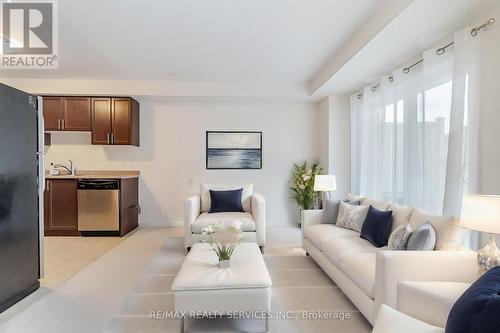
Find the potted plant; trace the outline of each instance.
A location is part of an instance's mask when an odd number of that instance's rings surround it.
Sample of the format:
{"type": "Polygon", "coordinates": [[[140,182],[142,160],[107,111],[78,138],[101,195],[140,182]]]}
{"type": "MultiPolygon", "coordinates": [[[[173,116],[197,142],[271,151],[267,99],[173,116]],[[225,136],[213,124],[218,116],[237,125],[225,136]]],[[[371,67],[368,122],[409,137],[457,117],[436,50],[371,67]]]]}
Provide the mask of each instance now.
{"type": "Polygon", "coordinates": [[[225,228],[221,222],[216,225],[210,225],[203,229],[202,235],[204,236],[204,240],[210,244],[218,259],[218,264],[220,268],[225,268],[230,267],[231,261],[231,257],[235,249],[241,238],[241,222],[237,220],[225,228]]]}
{"type": "Polygon", "coordinates": [[[292,178],[290,181],[291,185],[290,189],[292,193],[292,197],[296,202],[300,211],[307,210],[320,207],[321,203],[321,193],[314,191],[314,180],[316,175],[320,174],[323,168],[320,168],[318,163],[313,163],[309,166],[307,162],[303,162],[302,164],[295,164],[293,170],[292,178]]]}

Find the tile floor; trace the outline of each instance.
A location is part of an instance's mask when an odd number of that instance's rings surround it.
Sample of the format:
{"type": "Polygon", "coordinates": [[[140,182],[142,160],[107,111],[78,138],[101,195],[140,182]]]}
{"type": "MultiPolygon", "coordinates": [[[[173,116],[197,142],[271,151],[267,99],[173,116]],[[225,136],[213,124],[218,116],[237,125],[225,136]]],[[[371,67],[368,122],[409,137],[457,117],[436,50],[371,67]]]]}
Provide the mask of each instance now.
{"type": "Polygon", "coordinates": [[[113,248],[133,233],[124,238],[116,237],[59,237],[53,236],[44,238],[44,276],[40,281],[40,289],[39,289],[12,307],[0,314],[0,324],[6,321],[23,310],[32,303],[57,287],[113,248]]]}
{"type": "MultiPolygon", "coordinates": [[[[75,247],[70,252],[81,255],[82,261],[95,260],[71,277],[71,271],[77,268],[61,269],[58,274],[45,282],[55,288],[38,297],[0,326],[0,332],[137,332],[180,332],[180,320],[156,320],[148,318],[150,311],[173,309],[173,297],[170,287],[185,255],[182,236],[182,228],[142,228],[133,235],[114,245],[96,242],[95,246],[106,253],[99,257],[99,250],[87,247],[82,243],[68,241],[64,248],[75,247]]],[[[352,318],[344,320],[283,319],[270,321],[270,332],[345,332],[368,333],[371,329],[369,324],[335,285],[300,247],[300,228],[288,226],[269,227],[265,258],[273,281],[272,311],[291,311],[298,315],[304,311],[323,311],[348,313],[352,318]]],[[[188,322],[190,332],[257,332],[263,330],[262,320],[197,320],[188,322]]],[[[63,259],[71,262],[71,255],[65,255],[56,244],[47,244],[47,266],[53,258],[55,267],[59,267],[56,257],[64,267],[63,259]]]]}

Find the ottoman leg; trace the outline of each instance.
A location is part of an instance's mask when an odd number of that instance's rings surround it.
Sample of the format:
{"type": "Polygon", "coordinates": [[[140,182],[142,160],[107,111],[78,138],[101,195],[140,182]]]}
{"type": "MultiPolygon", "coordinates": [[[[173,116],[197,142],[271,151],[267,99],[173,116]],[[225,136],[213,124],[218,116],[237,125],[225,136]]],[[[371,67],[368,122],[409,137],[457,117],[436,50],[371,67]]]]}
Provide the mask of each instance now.
{"type": "Polygon", "coordinates": [[[264,254],[264,246],[259,246],[259,248],[262,254],[264,254]]]}

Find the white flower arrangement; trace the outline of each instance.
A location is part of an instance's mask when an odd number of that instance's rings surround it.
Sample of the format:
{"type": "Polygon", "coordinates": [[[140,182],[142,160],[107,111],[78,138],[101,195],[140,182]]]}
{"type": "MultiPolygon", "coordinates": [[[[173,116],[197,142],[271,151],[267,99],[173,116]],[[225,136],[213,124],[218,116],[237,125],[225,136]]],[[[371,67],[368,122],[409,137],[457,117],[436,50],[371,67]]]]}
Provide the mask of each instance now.
{"type": "Polygon", "coordinates": [[[241,228],[242,224],[240,220],[235,220],[228,225],[224,227],[224,223],[220,222],[216,225],[212,224],[206,227],[202,230],[202,234],[204,237],[204,241],[208,242],[211,246],[220,261],[230,260],[236,246],[240,242],[241,236],[241,228]]]}

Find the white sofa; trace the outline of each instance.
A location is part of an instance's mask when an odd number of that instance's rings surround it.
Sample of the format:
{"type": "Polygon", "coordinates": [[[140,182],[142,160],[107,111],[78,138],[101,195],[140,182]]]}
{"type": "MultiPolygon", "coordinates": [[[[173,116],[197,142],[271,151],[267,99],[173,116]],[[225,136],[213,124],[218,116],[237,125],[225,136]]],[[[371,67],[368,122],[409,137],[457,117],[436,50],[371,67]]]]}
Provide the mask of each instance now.
{"type": "Polygon", "coordinates": [[[242,221],[243,241],[254,242],[262,249],[265,244],[265,230],[266,226],[265,217],[265,200],[263,196],[253,192],[253,187],[251,184],[247,185],[220,185],[202,184],[200,193],[189,197],[185,200],[184,215],[184,221],[185,247],[189,250],[193,243],[201,241],[202,235],[202,230],[210,224],[225,223],[237,220],[242,221]],[[243,212],[208,213],[210,206],[210,199],[209,190],[229,190],[243,188],[242,201],[243,212]]]}
{"type": "Polygon", "coordinates": [[[406,281],[398,283],[397,300],[397,310],[391,308],[385,305],[382,305],[377,316],[372,333],[398,333],[403,331],[407,333],[444,333],[447,319],[452,307],[458,298],[470,287],[470,283],[444,282],[432,282],[406,281]]]}
{"type": "Polygon", "coordinates": [[[475,251],[459,251],[459,231],[453,217],[434,216],[421,210],[389,203],[378,202],[365,197],[360,204],[364,205],[373,205],[376,209],[393,210],[393,230],[401,224],[410,223],[413,230],[424,222],[430,221],[436,230],[437,242],[436,251],[387,251],[387,248],[376,248],[369,242],[361,238],[359,232],[339,227],[333,224],[321,224],[323,210],[304,210],[302,214],[303,248],[337,284],[372,325],[380,305],[385,304],[393,308],[397,308],[397,286],[400,281],[443,281],[471,283],[478,278],[478,270],[475,251]]]}

